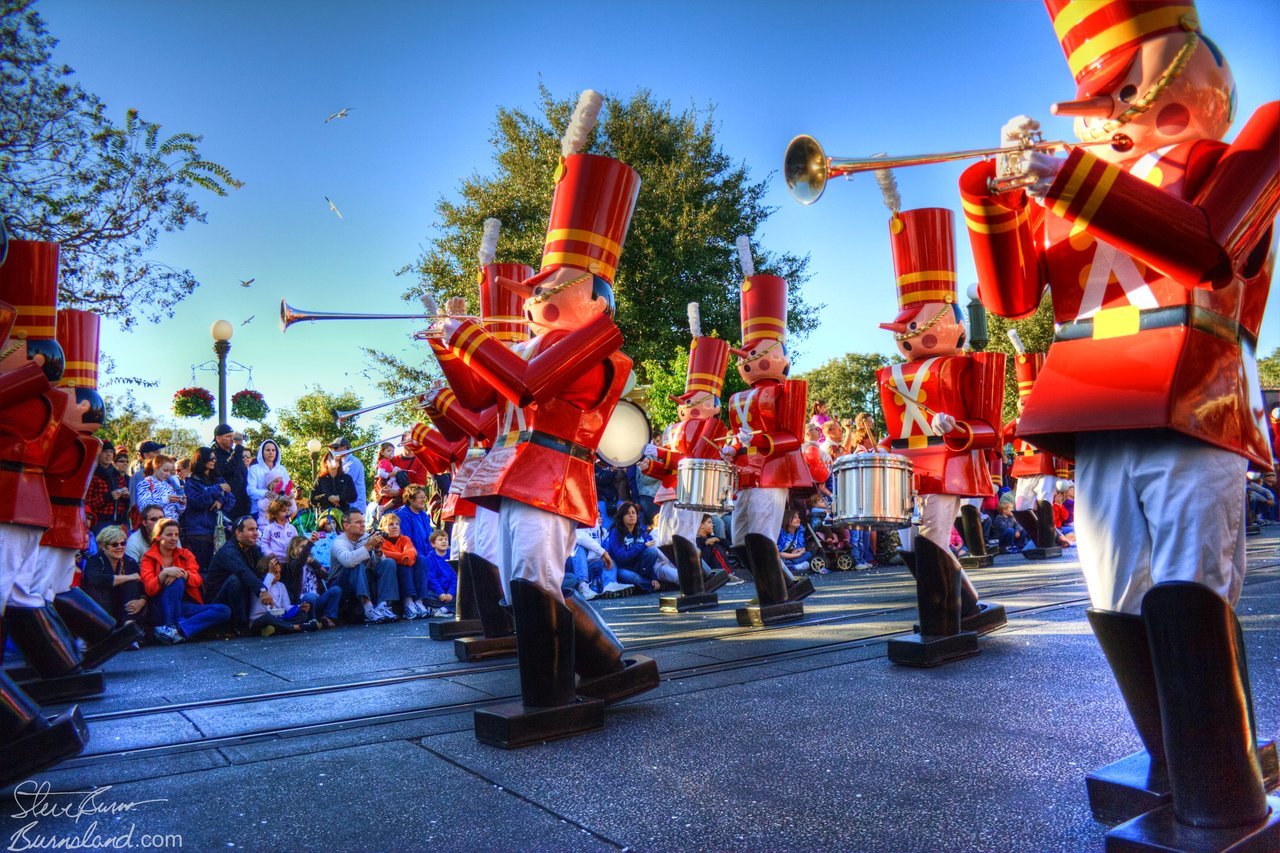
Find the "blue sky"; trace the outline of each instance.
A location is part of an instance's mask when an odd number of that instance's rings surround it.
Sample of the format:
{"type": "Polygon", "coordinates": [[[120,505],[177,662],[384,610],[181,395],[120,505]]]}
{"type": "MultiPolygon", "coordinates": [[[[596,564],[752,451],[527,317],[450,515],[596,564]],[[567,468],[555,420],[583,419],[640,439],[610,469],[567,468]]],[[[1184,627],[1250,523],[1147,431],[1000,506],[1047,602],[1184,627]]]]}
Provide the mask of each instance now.
{"type": "MultiPolygon", "coordinates": [[[[374,345],[414,358],[426,349],[407,340],[411,322],[302,324],[282,337],[276,321],[280,297],[309,311],[399,312],[405,282],[394,275],[433,234],[435,200],[456,195],[461,177],[492,170],[488,138],[499,106],[534,107],[539,80],[562,98],[587,87],[624,95],[644,86],[675,105],[715,106],[723,150],[771,183],[767,201],[778,209],[757,239],[768,247],[811,255],[808,299],[828,306],[824,326],[798,345],[800,371],[848,351],[892,351],[891,336],[875,327],[895,314],[885,210],[870,176],[836,184],[811,208],[792,202],[777,172],[787,143],[797,132],[815,135],[832,155],[909,154],[993,146],[1006,119],[1023,112],[1043,121],[1047,138],[1071,139],[1069,122],[1048,116],[1049,103],[1072,97],[1072,82],[1041,2],[685,2],[366,2],[211,0],[46,0],[37,7],[60,42],[57,54],[118,118],[131,106],[167,130],[203,133],[203,152],[247,183],[228,198],[205,198],[209,222],[163,238],[155,258],[194,271],[203,286],[167,321],[126,332],[104,323],[103,345],[124,373],[158,378],[160,387],[137,395],[162,414],[195,365],[212,357],[209,323],[222,316],[237,325],[230,358],[253,366],[253,384],[273,406],[288,404],[310,383],[379,397],[362,373],[361,345],[374,345]],[[322,124],[327,114],[352,106],[349,119],[322,124]],[[327,210],[326,195],[341,208],[342,221],[327,210]]],[[[1200,0],[1203,29],[1225,51],[1236,77],[1242,118],[1280,93],[1280,4],[1270,0],[1200,0]]],[[[898,170],[904,207],[958,206],[956,180],[964,163],[898,170]]],[[[1272,294],[1259,348],[1264,355],[1280,344],[1280,295],[1272,294]]],[[[966,238],[958,233],[961,282],[974,280],[966,238]]],[[[216,390],[216,376],[199,373],[197,383],[216,390]]],[[[244,374],[234,374],[228,392],[244,387],[244,374]]]]}

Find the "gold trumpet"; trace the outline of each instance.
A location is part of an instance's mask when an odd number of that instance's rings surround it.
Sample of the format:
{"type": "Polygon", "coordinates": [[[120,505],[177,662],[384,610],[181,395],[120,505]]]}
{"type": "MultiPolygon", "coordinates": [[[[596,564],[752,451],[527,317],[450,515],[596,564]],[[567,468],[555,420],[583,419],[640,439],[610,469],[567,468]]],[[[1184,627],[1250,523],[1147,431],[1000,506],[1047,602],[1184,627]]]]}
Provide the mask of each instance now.
{"type": "MultiPolygon", "coordinates": [[[[814,204],[821,196],[830,178],[865,172],[988,157],[1019,158],[1032,150],[1048,152],[1101,145],[1110,145],[1118,151],[1126,151],[1133,147],[1132,139],[1122,133],[1108,139],[1091,142],[1044,141],[1029,134],[1018,146],[966,150],[954,152],[890,157],[840,158],[826,156],[822,147],[814,137],[802,134],[790,141],[785,154],[783,174],[788,188],[795,199],[805,205],[814,204]]],[[[1026,186],[1037,180],[1032,176],[1014,174],[1002,161],[996,177],[989,182],[989,190],[995,194],[1026,186]]]]}
{"type": "Polygon", "coordinates": [[[282,332],[286,332],[294,323],[324,320],[379,320],[394,319],[440,321],[454,315],[459,319],[471,319],[478,320],[482,318],[468,315],[427,314],[423,313],[401,314],[366,314],[331,312],[305,312],[294,308],[282,299],[280,310],[280,323],[282,332]]]}
{"type": "Polygon", "coordinates": [[[416,399],[436,389],[432,388],[412,393],[399,398],[382,402],[353,410],[333,410],[335,422],[340,425],[346,420],[370,412],[378,410],[394,405],[416,399]]]}

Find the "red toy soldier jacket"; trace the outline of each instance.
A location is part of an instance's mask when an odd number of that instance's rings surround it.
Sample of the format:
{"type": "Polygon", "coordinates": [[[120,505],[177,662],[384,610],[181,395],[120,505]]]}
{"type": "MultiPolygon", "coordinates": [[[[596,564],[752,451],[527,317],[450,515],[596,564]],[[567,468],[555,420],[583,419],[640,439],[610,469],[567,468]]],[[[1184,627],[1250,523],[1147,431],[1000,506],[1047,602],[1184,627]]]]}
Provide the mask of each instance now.
{"type": "Polygon", "coordinates": [[[505,497],[594,526],[598,515],[594,477],[594,459],[601,435],[624,389],[632,361],[619,351],[623,337],[611,317],[602,314],[583,327],[571,331],[553,330],[509,349],[472,320],[463,320],[449,340],[450,349],[488,384],[488,398],[476,396],[485,404],[495,402],[499,392],[504,399],[499,424],[500,438],[470,478],[462,496],[495,511],[505,497]]]}
{"type": "Polygon", "coordinates": [[[1014,459],[1010,472],[1013,477],[1023,477],[1045,475],[1056,475],[1057,471],[1056,457],[1043,452],[1017,435],[1019,420],[1015,419],[1005,426],[1003,440],[1013,444],[1014,459]]]}
{"type": "Polygon", "coordinates": [[[912,462],[917,493],[978,497],[993,495],[988,454],[983,452],[995,450],[1001,437],[1000,415],[1003,401],[1005,354],[984,352],[969,355],[941,356],[882,368],[877,374],[887,429],[881,448],[908,457],[912,462]],[[929,424],[933,412],[947,413],[957,419],[957,428],[945,437],[935,436],[929,424]]]}
{"type": "MultiPolygon", "coordinates": [[[[448,521],[458,517],[475,517],[476,505],[461,497],[470,476],[479,466],[496,433],[497,423],[496,406],[492,405],[479,412],[464,406],[450,389],[445,388],[422,397],[424,411],[443,435],[465,439],[460,458],[456,453],[451,457],[452,469],[450,489],[442,508],[442,520],[448,521]]],[[[455,356],[446,352],[450,359],[457,361],[455,356]]],[[[457,362],[463,372],[467,369],[457,362]]],[[[426,428],[420,424],[413,429],[426,428]]]]}
{"type": "Polygon", "coordinates": [[[54,443],[64,412],[70,401],[65,393],[53,389],[38,365],[29,363],[18,370],[0,376],[0,522],[47,528],[53,521],[44,471],[54,450],[54,443]]]}
{"type": "Polygon", "coordinates": [[[53,450],[45,475],[51,507],[51,523],[39,541],[42,546],[80,550],[88,547],[89,532],[84,509],[84,498],[94,471],[102,444],[99,439],[81,435],[61,424],[55,437],[53,450]]]}
{"type": "Polygon", "coordinates": [[[814,482],[801,452],[806,420],[807,384],[804,380],[788,380],[780,382],[765,380],[747,390],[735,393],[729,400],[730,432],[737,433],[744,427],[754,432],[749,446],[741,450],[735,459],[740,488],[812,488],[814,482]]]}
{"type": "Polygon", "coordinates": [[[664,435],[664,444],[657,448],[658,454],[656,459],[647,459],[644,472],[649,476],[662,479],[663,485],[675,489],[679,462],[686,458],[720,460],[720,440],[729,432],[720,418],[693,418],[669,426],[664,435]]]}
{"type": "Polygon", "coordinates": [[[1047,195],[1045,206],[1029,203],[1023,192],[990,196],[986,187],[995,165],[981,162],[965,171],[960,183],[983,304],[1001,316],[1024,317],[1036,309],[1046,286],[1051,290],[1058,332],[1020,421],[1021,435],[1054,454],[1074,458],[1074,434],[1083,431],[1169,428],[1240,454],[1259,465],[1270,466],[1253,360],[1258,332],[1269,287],[1268,234],[1280,203],[1280,101],[1261,106],[1230,146],[1215,140],[1189,142],[1151,153],[1126,170],[1109,164],[1080,149],[1073,150],[1047,195]]]}

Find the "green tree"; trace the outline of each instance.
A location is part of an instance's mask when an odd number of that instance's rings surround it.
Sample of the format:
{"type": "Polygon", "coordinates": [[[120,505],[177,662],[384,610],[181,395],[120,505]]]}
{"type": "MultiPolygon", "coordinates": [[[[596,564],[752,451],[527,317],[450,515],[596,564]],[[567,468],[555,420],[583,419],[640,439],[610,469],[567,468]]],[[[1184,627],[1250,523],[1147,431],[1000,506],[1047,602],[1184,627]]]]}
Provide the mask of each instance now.
{"type": "Polygon", "coordinates": [[[1013,321],[988,313],[989,338],[988,351],[1003,352],[1009,356],[1006,368],[1006,387],[1004,401],[1003,417],[1007,421],[1017,417],[1017,386],[1014,365],[1015,350],[1008,336],[1008,330],[1013,329],[1017,330],[1027,352],[1047,352],[1054,337],[1054,323],[1051,298],[1047,292],[1035,313],[1022,321],[1013,321]]]}
{"type": "Polygon", "coordinates": [[[140,441],[151,440],[166,445],[164,453],[177,458],[191,455],[202,443],[197,433],[189,427],[179,426],[167,420],[160,420],[146,403],[138,402],[132,392],[128,391],[122,396],[105,396],[108,419],[97,435],[119,447],[123,446],[133,453],[140,441]]]}
{"type": "Polygon", "coordinates": [[[142,120],[135,109],[126,110],[122,127],[108,119],[104,102],[72,81],[73,69],[51,61],[57,40],[50,35],[30,0],[0,0],[0,209],[14,237],[58,242],[60,247],[59,303],[116,318],[127,329],[141,316],[153,320],[172,315],[174,306],[199,286],[192,271],[174,268],[147,257],[163,232],[181,231],[192,222],[205,222],[205,215],[192,193],[197,187],[221,196],[242,185],[226,168],[203,158],[197,147],[203,137],[183,132],[162,139],[159,124],[142,120]]]}
{"type": "Polygon", "coordinates": [[[1259,359],[1257,363],[1261,387],[1267,389],[1280,389],[1280,347],[1276,347],[1269,356],[1259,359]]]}
{"type": "MultiPolygon", "coordinates": [[[[643,365],[645,374],[648,378],[646,409],[653,427],[659,431],[677,419],[677,404],[670,399],[673,395],[678,396],[684,393],[689,354],[687,347],[676,347],[674,356],[666,361],[650,360],[643,365]]],[[[722,419],[727,423],[727,403],[731,395],[748,387],[742,380],[731,358],[722,395],[722,419]]]]}
{"type": "MultiPolygon", "coordinates": [[[[318,463],[332,440],[344,435],[353,447],[376,440],[379,436],[370,428],[357,426],[350,422],[340,427],[335,423],[333,411],[360,408],[363,402],[356,393],[348,390],[337,395],[313,386],[290,406],[277,409],[276,414],[279,426],[270,436],[280,445],[284,464],[303,494],[309,494],[313,475],[313,461],[318,463]],[[321,442],[322,450],[314,459],[307,448],[308,441],[314,438],[321,442]]],[[[373,467],[370,462],[376,452],[376,448],[361,452],[359,456],[365,463],[367,486],[371,483],[373,467]]]]}
{"type": "Polygon", "coordinates": [[[839,420],[852,420],[859,412],[866,412],[873,417],[878,434],[883,436],[886,428],[881,405],[877,371],[888,365],[902,361],[898,356],[889,357],[876,353],[847,353],[795,378],[804,379],[808,384],[808,396],[810,408],[817,399],[827,402],[829,415],[839,420]]]}
{"type": "MultiPolygon", "coordinates": [[[[753,182],[746,166],[735,162],[716,145],[713,107],[676,110],[643,88],[628,97],[609,96],[585,151],[611,156],[630,164],[641,176],[641,189],[615,282],[618,322],[625,337],[624,351],[635,360],[642,381],[645,363],[666,363],[677,346],[687,346],[686,304],[700,302],[704,329],[737,339],[740,274],[733,245],[737,234],[754,235],[773,211],[763,204],[766,182],[753,182]]],[[[557,99],[543,85],[537,111],[499,108],[491,140],[494,168],[489,175],[474,174],[463,180],[457,194],[437,201],[437,228],[419,259],[404,272],[416,272],[422,279],[404,294],[410,302],[429,290],[442,306],[445,296],[462,295],[476,310],[476,257],[485,217],[497,217],[503,223],[498,255],[501,260],[539,265],[560,150],[558,144],[578,96],[557,99]]],[[[790,281],[789,330],[796,341],[817,324],[819,307],[806,304],[802,294],[808,258],[755,246],[757,270],[781,275],[790,281]]],[[[382,364],[384,371],[421,373],[401,363],[382,364]]]]}

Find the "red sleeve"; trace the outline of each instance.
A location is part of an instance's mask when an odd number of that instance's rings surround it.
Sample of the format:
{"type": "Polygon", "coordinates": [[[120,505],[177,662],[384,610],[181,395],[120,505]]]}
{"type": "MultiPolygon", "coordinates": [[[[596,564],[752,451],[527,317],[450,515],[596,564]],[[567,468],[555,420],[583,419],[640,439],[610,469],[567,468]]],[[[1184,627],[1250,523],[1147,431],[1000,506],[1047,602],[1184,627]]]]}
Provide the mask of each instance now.
{"type": "Polygon", "coordinates": [[[140,577],[148,597],[154,597],[160,593],[160,585],[158,579],[159,566],[149,551],[144,554],[139,562],[140,570],[140,577]]]}

